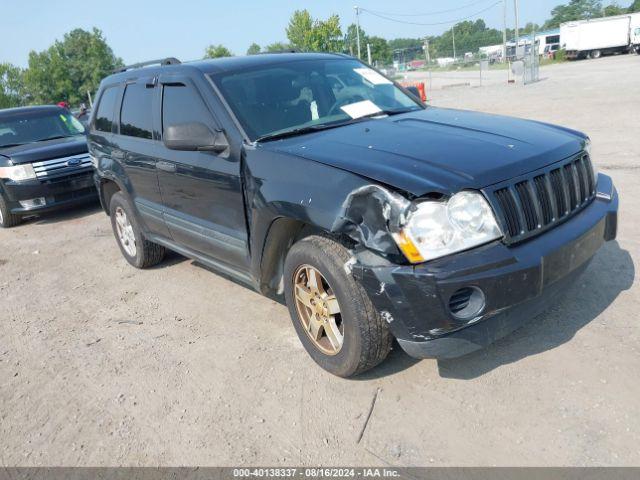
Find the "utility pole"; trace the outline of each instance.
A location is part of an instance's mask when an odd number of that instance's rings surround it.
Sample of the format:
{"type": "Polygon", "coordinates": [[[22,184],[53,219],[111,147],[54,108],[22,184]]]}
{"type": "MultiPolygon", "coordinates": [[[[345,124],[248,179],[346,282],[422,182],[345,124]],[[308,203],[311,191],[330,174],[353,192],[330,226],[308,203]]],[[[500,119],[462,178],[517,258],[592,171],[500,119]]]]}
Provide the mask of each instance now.
{"type": "Polygon", "coordinates": [[[356,16],[357,36],[357,49],[358,59],[362,58],[361,57],[361,52],[360,33],[360,29],[359,16],[360,10],[358,6],[354,6],[354,8],[356,12],[356,16]]]}
{"type": "Polygon", "coordinates": [[[456,54],[455,37],[455,25],[453,25],[452,28],[452,38],[453,50],[453,54],[454,62],[456,58],[456,54]]]}
{"type": "Polygon", "coordinates": [[[518,0],[514,0],[514,4],[515,24],[515,35],[516,51],[517,53],[519,42],[519,17],[518,0]]]}
{"type": "Polygon", "coordinates": [[[425,37],[424,44],[425,57],[427,64],[427,66],[430,62],[429,42],[429,41],[427,37],[425,37]]]}
{"type": "Polygon", "coordinates": [[[371,65],[372,65],[371,48],[371,46],[368,42],[367,44],[367,52],[368,64],[371,65]]]}
{"type": "Polygon", "coordinates": [[[507,58],[507,45],[506,47],[507,39],[507,5],[506,0],[503,0],[503,53],[502,62],[506,64],[507,58]]]}

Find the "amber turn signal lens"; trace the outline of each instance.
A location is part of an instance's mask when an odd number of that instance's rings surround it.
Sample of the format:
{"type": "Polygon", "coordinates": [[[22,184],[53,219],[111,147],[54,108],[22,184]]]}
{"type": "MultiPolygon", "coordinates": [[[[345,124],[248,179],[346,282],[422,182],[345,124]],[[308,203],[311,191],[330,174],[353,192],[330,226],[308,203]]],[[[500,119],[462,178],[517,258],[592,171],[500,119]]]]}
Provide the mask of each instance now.
{"type": "Polygon", "coordinates": [[[415,245],[403,231],[397,232],[399,233],[394,233],[393,236],[398,246],[407,259],[412,263],[421,263],[425,261],[424,259],[415,245]]]}

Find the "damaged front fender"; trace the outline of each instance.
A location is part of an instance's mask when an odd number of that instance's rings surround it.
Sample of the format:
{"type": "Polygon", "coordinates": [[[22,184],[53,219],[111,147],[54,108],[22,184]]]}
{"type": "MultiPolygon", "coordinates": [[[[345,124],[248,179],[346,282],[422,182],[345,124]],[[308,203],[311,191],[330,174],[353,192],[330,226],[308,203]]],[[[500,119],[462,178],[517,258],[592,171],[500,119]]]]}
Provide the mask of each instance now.
{"type": "Polygon", "coordinates": [[[392,234],[398,232],[406,222],[408,215],[412,209],[412,203],[401,195],[378,185],[370,184],[361,187],[351,192],[343,203],[341,213],[331,228],[331,232],[345,234],[362,246],[384,253],[399,253],[392,234]]]}

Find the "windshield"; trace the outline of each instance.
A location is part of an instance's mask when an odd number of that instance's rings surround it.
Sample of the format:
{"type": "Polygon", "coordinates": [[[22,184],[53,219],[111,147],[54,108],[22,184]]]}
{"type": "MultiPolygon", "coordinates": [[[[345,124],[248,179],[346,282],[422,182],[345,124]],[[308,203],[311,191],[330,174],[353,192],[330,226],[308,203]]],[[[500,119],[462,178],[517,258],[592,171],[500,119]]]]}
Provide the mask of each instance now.
{"type": "Polygon", "coordinates": [[[211,77],[220,90],[249,137],[254,140],[289,131],[304,131],[318,126],[337,125],[380,114],[392,114],[425,108],[407,95],[388,79],[374,70],[355,60],[336,58],[337,59],[295,61],[274,65],[261,66],[242,71],[216,74],[211,77]]]}
{"type": "Polygon", "coordinates": [[[0,148],[12,145],[19,145],[36,142],[49,139],[80,135],[84,134],[85,131],[83,125],[69,112],[61,109],[57,111],[55,110],[40,112],[30,112],[18,113],[4,117],[0,117],[0,148]]]}

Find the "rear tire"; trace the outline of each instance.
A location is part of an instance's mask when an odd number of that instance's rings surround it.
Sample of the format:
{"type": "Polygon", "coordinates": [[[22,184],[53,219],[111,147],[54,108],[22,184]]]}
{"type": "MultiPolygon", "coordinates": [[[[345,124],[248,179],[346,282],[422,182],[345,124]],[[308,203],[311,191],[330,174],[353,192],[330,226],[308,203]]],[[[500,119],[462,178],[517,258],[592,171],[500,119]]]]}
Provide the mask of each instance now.
{"type": "Polygon", "coordinates": [[[359,374],[377,365],[385,359],[391,349],[393,338],[386,323],[373,305],[364,289],[351,275],[346,272],[344,266],[351,258],[349,251],[335,240],[320,236],[310,236],[294,244],[287,255],[284,268],[284,281],[286,302],[297,334],[308,353],[318,365],[332,374],[342,377],[348,377],[359,374]],[[301,300],[299,287],[304,287],[302,294],[306,295],[310,270],[318,272],[323,285],[320,296],[310,300],[311,306],[301,300]],[[322,316],[322,298],[326,298],[325,309],[330,301],[336,302],[324,312],[338,311],[337,315],[323,317],[325,324],[318,329],[322,316]],[[340,348],[334,348],[335,335],[327,332],[326,328],[332,329],[331,324],[340,328],[342,336],[340,348]],[[315,318],[315,331],[308,316],[315,318]]]}
{"type": "Polygon", "coordinates": [[[589,57],[589,58],[593,59],[597,59],[601,57],[602,54],[600,50],[594,50],[590,52],[589,57]]]}
{"type": "Polygon", "coordinates": [[[21,217],[17,215],[11,213],[9,207],[0,193],[0,228],[9,228],[13,227],[17,225],[21,222],[21,217]]]}
{"type": "Polygon", "coordinates": [[[125,259],[134,267],[143,269],[151,267],[161,262],[165,255],[166,251],[164,247],[155,243],[148,241],[144,236],[131,207],[125,196],[120,192],[116,192],[112,197],[110,203],[110,215],[112,227],[116,240],[125,259]]]}

